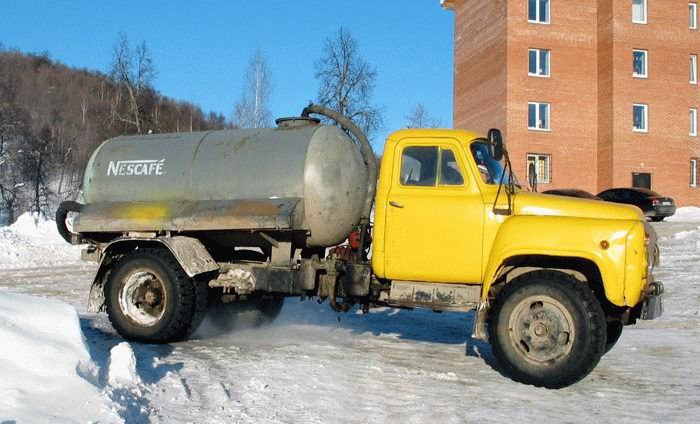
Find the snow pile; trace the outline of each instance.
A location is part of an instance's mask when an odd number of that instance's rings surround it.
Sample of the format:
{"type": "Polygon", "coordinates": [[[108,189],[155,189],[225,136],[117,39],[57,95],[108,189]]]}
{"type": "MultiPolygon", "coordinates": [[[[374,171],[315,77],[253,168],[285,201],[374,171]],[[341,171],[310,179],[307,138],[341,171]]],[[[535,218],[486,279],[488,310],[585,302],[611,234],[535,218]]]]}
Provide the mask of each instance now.
{"type": "Polygon", "coordinates": [[[20,422],[85,422],[92,421],[115,422],[122,421],[98,387],[98,371],[91,359],[84,342],[77,313],[73,307],[59,300],[43,299],[0,291],[0,422],[16,420],[20,422]]]}
{"type": "Polygon", "coordinates": [[[80,246],[72,246],[64,241],[58,233],[55,221],[39,217],[35,214],[25,213],[18,218],[16,222],[9,226],[0,228],[0,269],[29,268],[49,266],[62,266],[76,264],[80,259],[80,246]]]}
{"type": "Polygon", "coordinates": [[[681,222],[696,221],[700,221],[700,207],[687,206],[685,207],[681,207],[677,209],[674,215],[666,219],[667,221],[672,222],[681,222]]]}
{"type": "Polygon", "coordinates": [[[108,376],[108,383],[113,386],[131,387],[141,385],[141,380],[136,371],[136,357],[128,342],[122,342],[111,349],[110,354],[108,376]]]}

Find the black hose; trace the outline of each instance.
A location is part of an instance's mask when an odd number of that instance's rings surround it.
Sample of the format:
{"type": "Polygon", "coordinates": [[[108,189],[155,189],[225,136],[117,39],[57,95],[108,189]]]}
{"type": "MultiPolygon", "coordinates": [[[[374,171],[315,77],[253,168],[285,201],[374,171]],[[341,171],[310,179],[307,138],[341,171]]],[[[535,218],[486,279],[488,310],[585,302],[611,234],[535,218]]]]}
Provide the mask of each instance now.
{"type": "Polygon", "coordinates": [[[360,224],[363,229],[361,239],[365,237],[365,230],[369,225],[371,212],[376,192],[378,170],[375,155],[367,138],[359,127],[347,117],[333,110],[317,105],[311,104],[303,110],[301,117],[309,117],[310,113],[324,116],[335,121],[348,131],[351,132],[359,143],[362,156],[368,171],[367,194],[363,207],[360,224]]]}
{"type": "Polygon", "coordinates": [[[84,205],[74,201],[65,201],[60,204],[56,212],[56,221],[57,229],[62,238],[69,243],[73,243],[74,239],[78,238],[78,234],[73,233],[67,228],[66,221],[67,216],[69,212],[74,212],[79,213],[82,209],[84,205]]]}

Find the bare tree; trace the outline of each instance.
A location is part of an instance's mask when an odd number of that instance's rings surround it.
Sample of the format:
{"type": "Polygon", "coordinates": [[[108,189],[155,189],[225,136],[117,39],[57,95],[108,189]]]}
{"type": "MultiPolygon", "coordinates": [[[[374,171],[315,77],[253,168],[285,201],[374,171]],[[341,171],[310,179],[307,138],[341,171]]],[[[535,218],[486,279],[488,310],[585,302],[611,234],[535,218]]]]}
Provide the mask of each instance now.
{"type": "Polygon", "coordinates": [[[436,128],[441,125],[440,121],[434,118],[428,113],[423,104],[419,103],[412,109],[410,114],[405,117],[407,122],[406,127],[409,128],[436,128]]]}
{"type": "Polygon", "coordinates": [[[320,105],[334,110],[350,118],[371,138],[374,133],[382,127],[383,118],[380,108],[372,105],[372,97],[377,76],[376,68],[372,66],[361,57],[356,40],[347,29],[341,28],[334,37],[327,39],[321,58],[315,64],[315,76],[319,82],[318,99],[320,105]]]}
{"type": "Polygon", "coordinates": [[[127,90],[129,96],[130,106],[130,115],[128,118],[119,116],[120,120],[129,124],[134,125],[137,133],[142,133],[142,116],[140,100],[143,93],[147,90],[151,89],[151,84],[156,72],[149,49],[143,40],[132,53],[129,42],[125,34],[120,33],[113,49],[113,61],[110,74],[116,83],[127,90]]]}
{"type": "Polygon", "coordinates": [[[242,128],[260,128],[269,126],[271,119],[271,114],[269,110],[269,103],[273,88],[267,58],[262,50],[259,47],[251,57],[245,75],[245,82],[239,99],[234,106],[233,117],[233,124],[242,128]]]}
{"type": "Polygon", "coordinates": [[[41,129],[37,135],[30,134],[27,138],[22,149],[18,150],[20,164],[21,164],[22,175],[31,192],[31,211],[46,216],[50,216],[50,197],[53,193],[50,187],[55,169],[56,163],[54,159],[55,147],[55,138],[50,128],[46,126],[41,129]]]}

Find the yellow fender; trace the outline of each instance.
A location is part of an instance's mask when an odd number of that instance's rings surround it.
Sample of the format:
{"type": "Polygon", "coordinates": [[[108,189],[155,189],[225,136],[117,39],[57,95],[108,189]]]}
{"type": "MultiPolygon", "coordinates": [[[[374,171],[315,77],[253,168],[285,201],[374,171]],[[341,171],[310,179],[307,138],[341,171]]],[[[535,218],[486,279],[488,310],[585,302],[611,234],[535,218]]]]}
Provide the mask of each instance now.
{"type": "Polygon", "coordinates": [[[582,258],[593,262],[600,271],[607,299],[612,303],[619,306],[625,306],[626,250],[629,236],[635,226],[641,227],[641,222],[630,220],[601,219],[547,216],[514,216],[507,219],[500,227],[495,237],[483,277],[482,302],[486,302],[491,285],[495,282],[507,260],[516,256],[541,255],[559,257],[582,258]]]}

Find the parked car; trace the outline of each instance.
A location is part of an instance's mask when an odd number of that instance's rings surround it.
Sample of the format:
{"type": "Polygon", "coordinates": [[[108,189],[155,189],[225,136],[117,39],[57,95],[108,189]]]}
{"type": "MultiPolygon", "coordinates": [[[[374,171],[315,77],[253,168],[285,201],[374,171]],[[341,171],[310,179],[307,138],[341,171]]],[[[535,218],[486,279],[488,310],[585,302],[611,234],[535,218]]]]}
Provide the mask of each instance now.
{"type": "Polygon", "coordinates": [[[657,222],[661,221],[665,218],[675,214],[676,208],[673,198],[665,197],[651,190],[643,188],[614,188],[602,192],[597,195],[605,201],[634,205],[638,207],[653,221],[657,222]]]}
{"type": "Polygon", "coordinates": [[[547,190],[541,193],[545,194],[562,196],[579,198],[595,200],[602,200],[602,199],[584,190],[578,189],[557,189],[555,190],[547,190]]]}

